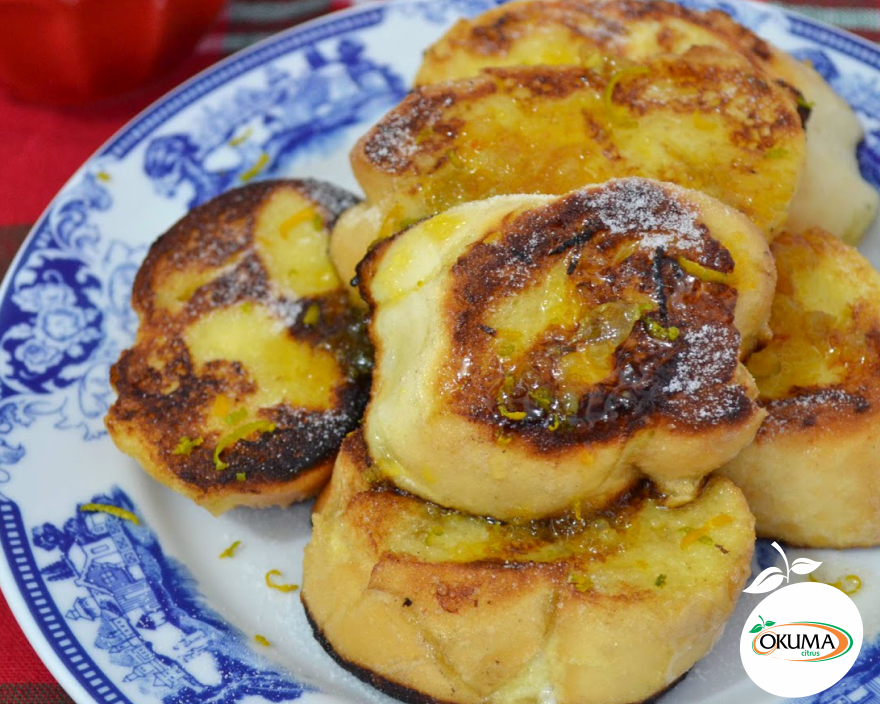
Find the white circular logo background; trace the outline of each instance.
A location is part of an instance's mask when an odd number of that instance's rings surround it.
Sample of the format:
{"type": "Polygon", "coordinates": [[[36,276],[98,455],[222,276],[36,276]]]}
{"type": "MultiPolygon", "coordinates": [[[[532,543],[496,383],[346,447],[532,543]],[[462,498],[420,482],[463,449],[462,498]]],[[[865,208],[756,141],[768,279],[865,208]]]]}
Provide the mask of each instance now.
{"type": "Polygon", "coordinates": [[[852,600],[840,590],[822,583],[806,582],[787,586],[768,595],[754,610],[746,621],[741,637],[740,652],[745,671],[757,685],[771,694],[792,698],[812,695],[823,691],[841,679],[853,666],[862,645],[863,629],[861,615],[852,600]],[[851,638],[851,647],[835,657],[829,648],[814,650],[816,639],[821,643],[828,634],[836,647],[842,640],[841,631],[851,638]],[[774,647],[773,641],[783,640],[779,647],[774,647]],[[805,647],[787,647],[812,642],[805,647]],[[816,626],[796,624],[821,624],[816,626]]]}

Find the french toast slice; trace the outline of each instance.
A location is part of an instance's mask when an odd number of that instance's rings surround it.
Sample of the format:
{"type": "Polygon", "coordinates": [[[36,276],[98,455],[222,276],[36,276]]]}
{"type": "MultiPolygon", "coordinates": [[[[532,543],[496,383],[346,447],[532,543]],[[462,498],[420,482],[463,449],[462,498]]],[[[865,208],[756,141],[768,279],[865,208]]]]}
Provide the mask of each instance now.
{"type": "Polygon", "coordinates": [[[692,499],[703,476],[727,461],[751,441],[764,415],[753,401],[758,391],[739,357],[765,334],[776,275],[763,235],[745,216],[702,193],[635,177],[588,187],[562,197],[534,195],[504,196],[459,206],[409,228],[375,247],[359,267],[360,291],[371,310],[370,334],[376,351],[371,400],[362,427],[379,471],[402,489],[443,506],[504,519],[531,519],[557,514],[576,504],[601,508],[646,475],[656,483],[671,505],[692,499]]]}
{"type": "Polygon", "coordinates": [[[283,506],[315,495],[327,480],[341,440],[358,422],[368,394],[370,353],[361,313],[350,306],[347,290],[334,271],[328,257],[328,233],[340,212],[357,202],[353,196],[329,184],[309,180],[261,182],[230,191],[193,210],[154,243],[135,279],[132,302],[140,320],[136,341],[111,369],[111,382],[118,396],[105,420],[113,441],[156,479],[217,514],[236,506],[283,506]]]}
{"type": "Polygon", "coordinates": [[[553,520],[508,524],[449,511],[400,492],[378,481],[359,430],[344,441],[331,481],[315,506],[312,540],[305,549],[302,600],[318,641],[344,667],[368,683],[408,703],[451,702],[458,704],[620,704],[645,701],[675,684],[710,649],[721,634],[747,578],[754,541],[753,519],[739,489],[721,477],[712,478],[694,501],[677,509],[664,508],[646,485],[638,487],[606,511],[594,514],[568,513],[553,520]]]}
{"type": "Polygon", "coordinates": [[[608,55],[640,62],[661,53],[682,54],[695,45],[713,46],[740,54],[755,69],[797,88],[804,97],[801,105],[810,112],[806,127],[806,157],[803,175],[789,209],[786,228],[798,232],[817,225],[853,244],[857,242],[875,217],[880,196],[861,176],[854,151],[864,132],[855,113],[810,65],[801,63],[743,27],[719,10],[700,12],[663,0],[527,0],[506,4],[474,18],[460,20],[426,51],[415,84],[423,85],[478,75],[482,68],[523,65],[586,65],[608,55]]]}
{"type": "Polygon", "coordinates": [[[656,56],[638,65],[613,59],[589,67],[511,67],[486,70],[476,77],[418,88],[367,133],[351,151],[352,169],[369,202],[342,217],[332,236],[331,257],[345,279],[373,241],[387,237],[408,224],[460,203],[498,195],[520,193],[561,194],[585,185],[633,175],[655,178],[706,192],[749,216],[767,234],[783,222],[797,185],[804,154],[804,133],[794,94],[756,71],[738,55],[711,47],[694,47],[681,56],[656,56]]]}
{"type": "Polygon", "coordinates": [[[754,442],[720,470],[743,490],[756,517],[758,535],[804,546],[846,548],[880,544],[880,289],[880,276],[856,250],[818,229],[798,235],[782,234],[772,244],[779,278],[771,316],[772,341],[746,361],[760,391],[759,402],[769,413],[754,442]]]}

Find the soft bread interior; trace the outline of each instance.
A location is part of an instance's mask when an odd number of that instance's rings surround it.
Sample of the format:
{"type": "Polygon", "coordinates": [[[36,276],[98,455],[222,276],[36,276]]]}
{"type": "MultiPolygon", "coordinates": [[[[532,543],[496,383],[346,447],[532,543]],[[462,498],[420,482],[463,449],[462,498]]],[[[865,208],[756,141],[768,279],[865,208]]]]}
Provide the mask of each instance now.
{"type": "Polygon", "coordinates": [[[692,504],[668,510],[647,494],[636,493],[611,511],[589,515],[568,514],[551,522],[507,524],[455,513],[370,482],[375,474],[362,439],[357,432],[346,440],[332,478],[316,509],[312,542],[306,547],[302,599],[320,640],[342,665],[372,684],[409,703],[430,700],[499,704],[555,701],[559,704],[619,704],[642,701],[669,687],[709,650],[720,635],[748,575],[754,537],[753,522],[741,493],[727,480],[712,479],[692,504]]]}
{"type": "Polygon", "coordinates": [[[857,251],[824,231],[812,230],[800,235],[783,234],[772,244],[779,275],[770,323],[774,339],[746,360],[760,391],[759,402],[769,414],[754,442],[720,471],[741,486],[756,517],[759,535],[811,547],[856,547],[880,544],[880,334],[880,276],[857,251]]]}

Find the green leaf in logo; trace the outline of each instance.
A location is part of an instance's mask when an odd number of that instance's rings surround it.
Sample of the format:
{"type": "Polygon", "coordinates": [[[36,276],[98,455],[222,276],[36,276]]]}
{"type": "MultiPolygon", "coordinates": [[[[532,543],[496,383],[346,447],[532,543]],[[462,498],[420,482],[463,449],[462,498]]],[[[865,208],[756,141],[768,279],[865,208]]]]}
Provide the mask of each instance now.
{"type": "Polygon", "coordinates": [[[750,633],[757,633],[763,629],[761,624],[756,624],[750,631],[750,633]]]}
{"type": "Polygon", "coordinates": [[[768,628],[774,625],[775,625],[776,622],[772,621],[766,621],[765,626],[766,627],[768,628]]]}

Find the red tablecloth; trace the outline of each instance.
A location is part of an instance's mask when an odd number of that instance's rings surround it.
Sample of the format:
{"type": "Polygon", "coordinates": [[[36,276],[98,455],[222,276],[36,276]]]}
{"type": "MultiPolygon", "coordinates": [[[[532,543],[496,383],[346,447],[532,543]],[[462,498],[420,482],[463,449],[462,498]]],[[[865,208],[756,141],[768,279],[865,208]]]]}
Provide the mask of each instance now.
{"type": "MultiPolygon", "coordinates": [[[[80,165],[118,128],[176,84],[222,57],[276,31],[326,12],[351,5],[353,0],[230,0],[230,4],[211,33],[188,60],[170,75],[126,97],[95,107],[59,110],[17,103],[0,91],[0,161],[4,175],[0,201],[0,276],[4,273],[29,227],[74,170],[80,165]]],[[[0,704],[70,704],[70,700],[42,664],[21,632],[0,594],[0,704]]],[[[795,0],[779,4],[858,33],[875,41],[880,41],[880,0],[795,0]]]]}

